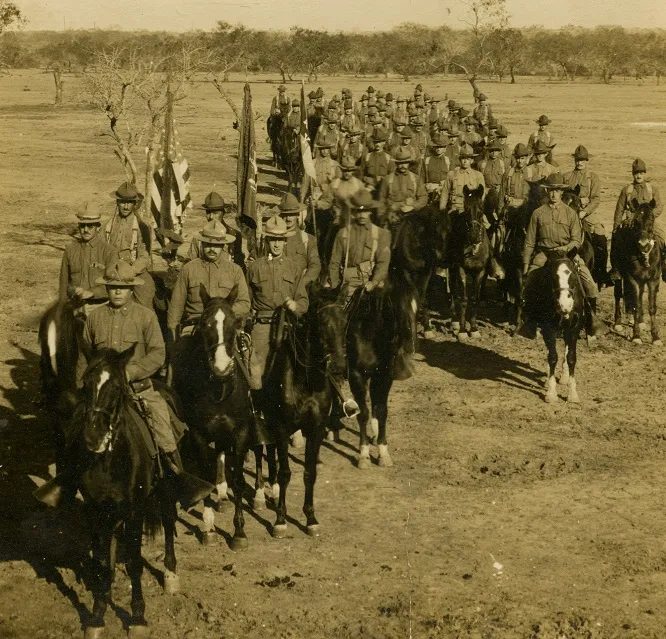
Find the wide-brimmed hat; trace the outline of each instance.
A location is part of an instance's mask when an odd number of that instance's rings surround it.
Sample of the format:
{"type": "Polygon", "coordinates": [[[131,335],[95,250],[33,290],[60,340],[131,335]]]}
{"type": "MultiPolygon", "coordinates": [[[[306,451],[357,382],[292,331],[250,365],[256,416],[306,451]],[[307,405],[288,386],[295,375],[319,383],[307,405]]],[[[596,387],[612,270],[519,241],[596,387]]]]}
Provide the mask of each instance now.
{"type": "Polygon", "coordinates": [[[224,210],[225,206],[225,202],[222,196],[215,192],[210,192],[206,197],[203,203],[200,208],[207,211],[219,211],[224,210]]]}
{"type": "Polygon", "coordinates": [[[406,100],[403,96],[399,95],[398,95],[396,99],[396,102],[405,102],[406,100]]]}
{"type": "Polygon", "coordinates": [[[308,95],[308,98],[312,100],[316,99],[317,95],[315,91],[310,91],[308,95]]]}
{"type": "Polygon", "coordinates": [[[414,159],[412,152],[409,148],[404,146],[401,146],[396,149],[393,159],[396,164],[409,163],[413,161],[414,159]]]}
{"type": "Polygon", "coordinates": [[[287,87],[283,84],[282,84],[278,86],[278,90],[279,92],[283,92],[286,91],[287,87]]]}
{"type": "Polygon", "coordinates": [[[136,277],[133,268],[126,262],[121,260],[115,263],[107,265],[103,276],[96,279],[95,284],[99,285],[125,287],[131,287],[143,285],[144,281],[140,278],[136,277]]]}
{"type": "Polygon", "coordinates": [[[642,159],[638,158],[633,161],[632,166],[632,173],[645,172],[647,172],[647,168],[646,164],[642,159]]]}
{"type": "Polygon", "coordinates": [[[287,215],[291,214],[298,215],[305,207],[305,205],[300,203],[296,197],[291,193],[284,193],[278,206],[281,215],[287,215]]]}
{"type": "Polygon", "coordinates": [[[139,202],[143,201],[144,197],[138,190],[136,186],[126,181],[120,185],[117,189],[109,194],[116,200],[128,202],[139,202]]]}
{"type": "Polygon", "coordinates": [[[233,243],[235,239],[234,235],[229,234],[226,225],[218,220],[214,220],[207,223],[196,237],[196,239],[204,243],[214,245],[224,245],[233,243]]]}
{"type": "Polygon", "coordinates": [[[560,172],[555,172],[550,174],[541,185],[543,189],[553,190],[557,189],[562,190],[569,188],[569,185],[565,182],[563,177],[560,172]]]}
{"type": "Polygon", "coordinates": [[[365,101],[369,100],[369,96],[365,93],[360,97],[361,101],[365,101]]]}
{"type": "Polygon", "coordinates": [[[371,93],[375,93],[375,90],[373,86],[371,85],[367,88],[366,93],[370,94],[371,93]]]}
{"type": "Polygon", "coordinates": [[[496,138],[493,138],[489,143],[487,147],[486,148],[488,152],[495,151],[503,151],[503,147],[502,146],[496,138]]]}
{"type": "Polygon", "coordinates": [[[424,126],[424,121],[421,117],[417,117],[412,121],[411,125],[414,126],[424,126]]]}
{"type": "Polygon", "coordinates": [[[268,219],[264,226],[264,234],[267,239],[273,238],[282,239],[286,239],[292,235],[293,235],[293,231],[289,232],[285,221],[281,216],[275,215],[268,219]]]}
{"type": "Polygon", "coordinates": [[[293,99],[291,103],[292,107],[299,107],[300,109],[300,100],[296,99],[293,99]]]}
{"type": "Polygon", "coordinates": [[[588,151],[584,145],[578,145],[574,151],[572,155],[576,160],[589,160],[590,156],[588,151]]]}
{"type": "Polygon", "coordinates": [[[339,162],[341,170],[346,171],[353,171],[357,169],[358,165],[357,166],[356,161],[352,156],[348,155],[344,155],[339,162]]]}
{"type": "Polygon", "coordinates": [[[394,98],[393,94],[390,92],[388,92],[385,97],[386,100],[388,101],[392,101],[394,98]]]}
{"type": "Polygon", "coordinates": [[[447,107],[452,110],[457,108],[457,105],[455,100],[453,99],[449,99],[447,103],[447,107]]]}
{"type": "Polygon", "coordinates": [[[500,125],[497,119],[493,116],[492,116],[488,118],[487,125],[489,129],[492,128],[498,128],[500,125]]]}
{"type": "Polygon", "coordinates": [[[537,124],[542,125],[547,125],[551,123],[551,121],[549,117],[544,114],[544,115],[539,116],[539,117],[536,121],[537,124]]]}
{"type": "Polygon", "coordinates": [[[423,88],[421,84],[420,83],[416,85],[414,91],[417,92],[423,92],[423,88]]]}
{"type": "Polygon", "coordinates": [[[487,96],[483,93],[479,93],[479,94],[477,97],[478,101],[483,101],[487,100],[487,96]]]}
{"type": "Polygon", "coordinates": [[[321,149],[329,149],[333,147],[333,143],[329,141],[325,138],[320,138],[320,139],[316,141],[315,146],[321,149]]]}
{"type": "Polygon", "coordinates": [[[449,141],[448,135],[444,132],[439,132],[431,136],[431,145],[436,148],[437,147],[445,147],[448,145],[449,141]]]}
{"type": "Polygon", "coordinates": [[[505,138],[508,137],[509,133],[510,133],[506,128],[504,125],[498,125],[496,131],[496,132],[497,137],[501,137],[505,138]]]}
{"type": "Polygon", "coordinates": [[[181,235],[170,229],[165,230],[159,231],[162,237],[170,241],[162,247],[162,251],[167,253],[173,251],[177,251],[179,247],[184,243],[184,239],[181,235]]]}
{"type": "Polygon", "coordinates": [[[362,132],[359,125],[355,122],[348,128],[347,133],[348,136],[356,135],[360,135],[362,132]]]}
{"type": "Polygon", "coordinates": [[[385,142],[387,139],[387,135],[386,131],[382,128],[377,128],[372,134],[372,140],[376,142],[385,142]]]}
{"type": "Polygon", "coordinates": [[[369,210],[373,210],[377,208],[377,203],[366,189],[361,189],[350,198],[350,209],[358,211],[369,210]]]}
{"type": "Polygon", "coordinates": [[[461,148],[459,154],[459,159],[468,158],[472,158],[477,156],[472,146],[468,144],[464,144],[461,148]]]}
{"type": "Polygon", "coordinates": [[[76,214],[79,224],[97,224],[101,225],[101,215],[99,207],[96,202],[88,201],[84,203],[76,214]]]}
{"type": "Polygon", "coordinates": [[[403,130],[399,132],[397,132],[400,137],[405,138],[409,138],[409,139],[413,138],[413,133],[412,129],[408,126],[405,126],[403,130]]]}
{"type": "Polygon", "coordinates": [[[543,140],[537,140],[533,147],[533,154],[546,154],[550,152],[552,148],[556,146],[555,144],[551,145],[547,145],[543,140]]]}
{"type": "Polygon", "coordinates": [[[526,145],[522,143],[518,143],[514,148],[513,153],[514,157],[526,157],[530,155],[529,149],[526,145]]]}

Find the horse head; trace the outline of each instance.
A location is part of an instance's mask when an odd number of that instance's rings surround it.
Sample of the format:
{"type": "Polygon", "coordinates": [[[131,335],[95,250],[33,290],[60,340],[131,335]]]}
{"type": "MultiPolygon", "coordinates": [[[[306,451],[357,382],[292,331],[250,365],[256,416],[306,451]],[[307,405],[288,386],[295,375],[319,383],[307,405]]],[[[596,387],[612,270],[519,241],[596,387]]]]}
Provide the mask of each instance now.
{"type": "Polygon", "coordinates": [[[563,318],[568,320],[575,311],[580,311],[583,303],[582,298],[582,291],[578,278],[575,267],[572,261],[577,253],[577,249],[573,248],[565,257],[557,257],[549,259],[550,268],[549,275],[551,287],[555,301],[555,306],[556,310],[563,318]]]}
{"type": "Polygon", "coordinates": [[[232,308],[237,294],[237,287],[233,288],[229,295],[225,298],[210,296],[204,286],[200,284],[200,294],[204,307],[196,329],[202,339],[212,373],[218,378],[227,378],[234,372],[234,341],[237,330],[240,326],[241,318],[237,318],[232,308]]]}
{"type": "Polygon", "coordinates": [[[634,232],[642,253],[649,253],[654,245],[654,219],[655,221],[654,211],[656,204],[654,199],[646,203],[639,203],[634,197],[629,204],[629,208],[632,215],[631,227],[634,232]]]}
{"type": "Polygon", "coordinates": [[[83,378],[83,403],[85,408],[86,418],[82,436],[89,452],[100,454],[111,449],[118,433],[117,428],[122,403],[130,397],[130,389],[126,374],[126,367],[134,353],[137,344],[133,344],[129,349],[120,353],[112,349],[100,349],[92,355],[83,378]]]}
{"type": "Polygon", "coordinates": [[[311,320],[311,341],[319,344],[329,372],[336,377],[345,374],[347,364],[345,335],[346,323],[346,314],[344,308],[344,293],[341,297],[340,291],[323,288],[314,282],[310,287],[309,293],[311,304],[308,314],[311,320]]]}
{"type": "Polygon", "coordinates": [[[576,212],[580,212],[582,208],[580,193],[580,185],[577,185],[573,188],[569,188],[564,190],[562,194],[562,201],[576,212]]]}
{"type": "Polygon", "coordinates": [[[485,234],[485,228],[482,221],[483,213],[483,204],[484,186],[480,185],[474,189],[470,189],[467,185],[463,186],[464,210],[463,214],[466,227],[466,245],[476,245],[481,243],[485,234]]]}

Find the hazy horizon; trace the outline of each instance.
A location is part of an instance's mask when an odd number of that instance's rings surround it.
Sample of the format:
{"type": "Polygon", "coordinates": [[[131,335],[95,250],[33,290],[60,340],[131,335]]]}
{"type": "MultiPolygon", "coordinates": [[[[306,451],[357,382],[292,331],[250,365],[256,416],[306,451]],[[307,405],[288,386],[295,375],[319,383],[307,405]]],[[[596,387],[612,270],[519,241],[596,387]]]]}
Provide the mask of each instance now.
{"type": "MultiPolygon", "coordinates": [[[[408,21],[434,26],[445,24],[454,28],[464,28],[464,4],[455,0],[410,0],[409,4],[387,0],[334,0],[250,0],[242,1],[220,0],[116,0],[113,5],[101,5],[85,0],[14,0],[28,20],[24,30],[103,29],[166,31],[212,30],[221,19],[231,23],[242,23],[251,28],[285,30],[295,25],[317,29],[352,31],[386,30],[408,21]]],[[[631,2],[611,2],[600,0],[565,0],[557,4],[549,0],[506,0],[512,26],[525,27],[538,25],[555,29],[570,24],[583,27],[620,25],[626,28],[666,28],[666,4],[661,0],[635,0],[631,2]]]]}

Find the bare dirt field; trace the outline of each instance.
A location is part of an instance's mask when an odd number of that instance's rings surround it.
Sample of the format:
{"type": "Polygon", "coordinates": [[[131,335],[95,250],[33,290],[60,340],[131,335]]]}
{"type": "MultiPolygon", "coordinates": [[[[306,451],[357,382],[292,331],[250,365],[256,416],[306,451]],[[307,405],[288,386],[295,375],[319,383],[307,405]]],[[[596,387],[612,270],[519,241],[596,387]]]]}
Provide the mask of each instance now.
{"type": "MultiPolygon", "coordinates": [[[[666,511],[665,504],[666,432],[663,410],[666,362],[663,351],[610,333],[591,347],[581,344],[577,374],[581,405],[546,405],[541,397],[547,358],[542,342],[512,337],[496,323],[498,308],[489,302],[482,310],[482,338],[460,345],[448,331],[421,345],[415,378],[396,384],[389,403],[389,441],[395,467],[357,470],[357,425],[349,423],[339,444],[326,444],[315,496],[322,534],[311,539],[303,533],[301,455],[295,451],[289,502],[291,520],[286,540],[273,540],[268,532],[275,514],[270,510],[247,515],[248,551],[230,552],[231,509],[217,516],[219,545],[203,549],[194,533],[202,512],[196,508],[178,523],[177,553],[183,593],[170,598],[159,585],[159,542],[144,545],[147,614],[155,638],[342,638],[657,639],[666,636],[666,511]]],[[[88,548],[77,519],[46,510],[29,497],[35,485],[29,475],[46,479],[53,456],[46,419],[32,404],[38,389],[37,316],[55,296],[59,263],[81,201],[94,196],[112,212],[110,193],[125,178],[104,133],[106,117],[79,101],[80,79],[67,77],[65,107],[52,109],[52,78],[33,71],[0,76],[0,186],[2,214],[0,305],[0,637],[41,639],[79,636],[93,599],[73,570],[88,548]]],[[[603,186],[601,209],[609,225],[619,188],[629,180],[632,158],[644,158],[656,185],[666,188],[666,86],[558,84],[526,80],[516,85],[483,85],[499,118],[510,129],[510,144],[527,140],[541,112],[551,116],[557,161],[567,167],[576,144],[587,145],[603,186]]],[[[182,144],[191,166],[193,198],[198,204],[213,187],[233,202],[237,137],[230,109],[210,84],[198,84],[175,112],[182,144]]],[[[130,597],[128,577],[119,569],[113,592],[115,607],[107,613],[107,637],[123,637],[130,597]]],[[[414,85],[378,79],[326,78],[320,82],[329,95],[347,86],[358,96],[369,84],[407,95],[414,85]]],[[[470,103],[470,87],[461,81],[430,79],[422,82],[429,93],[470,103]]],[[[260,202],[275,201],[283,178],[261,162],[260,202]]],[[[266,113],[276,85],[253,78],[255,108],[266,113]]],[[[607,289],[600,296],[601,318],[610,321],[613,297],[607,289]]],[[[268,158],[262,121],[257,122],[259,161],[268,158]]],[[[188,234],[201,225],[202,215],[193,211],[185,224],[188,234]]],[[[228,88],[240,106],[243,86],[239,77],[228,88]]]]}

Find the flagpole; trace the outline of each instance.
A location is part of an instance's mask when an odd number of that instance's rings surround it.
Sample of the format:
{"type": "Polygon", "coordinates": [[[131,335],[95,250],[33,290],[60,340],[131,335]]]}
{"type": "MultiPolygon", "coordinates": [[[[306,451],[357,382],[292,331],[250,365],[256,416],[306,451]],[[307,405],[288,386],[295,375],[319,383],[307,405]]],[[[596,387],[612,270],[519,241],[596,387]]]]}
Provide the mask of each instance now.
{"type": "Polygon", "coordinates": [[[167,101],[165,115],[165,128],[163,152],[163,168],[162,183],[161,204],[159,226],[161,232],[172,227],[171,212],[172,173],[170,165],[171,163],[170,153],[172,141],[173,96],[171,90],[171,81],[169,77],[167,88],[167,101]]]}

